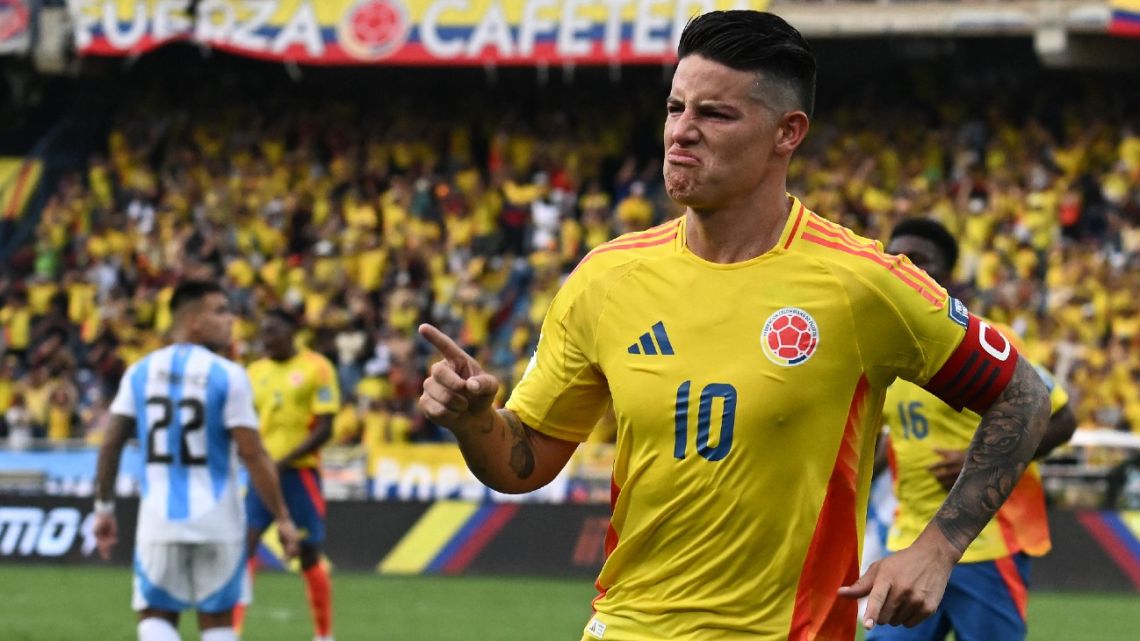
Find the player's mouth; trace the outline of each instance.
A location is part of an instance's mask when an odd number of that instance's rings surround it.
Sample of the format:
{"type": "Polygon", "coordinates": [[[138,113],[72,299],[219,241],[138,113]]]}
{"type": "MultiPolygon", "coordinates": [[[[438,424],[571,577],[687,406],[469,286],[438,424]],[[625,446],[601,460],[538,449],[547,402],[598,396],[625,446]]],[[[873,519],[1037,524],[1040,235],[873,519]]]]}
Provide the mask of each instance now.
{"type": "Polygon", "coordinates": [[[667,162],[678,165],[693,166],[699,166],[702,162],[697,156],[689,152],[676,148],[668,150],[666,157],[667,162]]]}

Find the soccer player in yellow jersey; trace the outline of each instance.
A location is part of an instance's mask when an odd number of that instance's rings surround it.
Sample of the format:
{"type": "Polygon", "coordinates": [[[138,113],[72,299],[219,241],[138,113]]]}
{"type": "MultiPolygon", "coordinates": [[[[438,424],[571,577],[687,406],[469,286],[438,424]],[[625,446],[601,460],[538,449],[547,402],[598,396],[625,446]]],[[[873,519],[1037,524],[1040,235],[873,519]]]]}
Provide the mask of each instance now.
{"type": "MultiPolygon", "coordinates": [[[[1026,617],[1029,558],[1047,553],[1051,547],[1042,486],[1037,466],[1031,463],[1004,505],[966,551],[951,574],[946,593],[937,611],[916,628],[883,626],[868,633],[871,641],[943,641],[952,630],[957,641],[1024,641],[1027,631],[1026,617]]],[[[962,470],[968,446],[980,418],[969,410],[957,411],[912,382],[897,381],[887,389],[883,421],[890,427],[889,456],[898,506],[887,544],[889,550],[901,550],[915,540],[937,511],[962,470]]],[[[903,220],[892,232],[888,252],[904,255],[940,283],[948,281],[958,257],[958,244],[946,228],[932,219],[903,220]]],[[[1050,392],[1052,418],[1033,458],[1041,458],[1071,437],[1077,422],[1068,405],[1068,394],[1044,371],[1041,376],[1050,392]]],[[[1000,329],[1016,345],[1012,330],[1000,329]]]]}
{"type": "MultiPolygon", "coordinates": [[[[324,356],[307,349],[296,349],[294,341],[299,322],[290,312],[277,309],[268,311],[261,324],[261,337],[267,357],[252,363],[249,368],[255,403],[261,422],[261,432],[270,455],[277,461],[282,490],[294,520],[303,533],[299,556],[317,641],[332,639],[332,615],[331,584],[327,568],[321,563],[320,546],[325,536],[325,502],[322,495],[318,450],[331,438],[333,418],[340,409],[340,396],[334,368],[324,356]]],[[[252,578],[254,556],[263,533],[270,523],[265,507],[254,493],[248,493],[246,505],[249,531],[247,539],[251,561],[250,574],[252,578]]]]}
{"type": "Polygon", "coordinates": [[[1048,416],[1047,392],[1036,374],[1001,337],[958,309],[943,289],[905,259],[887,256],[878,245],[814,214],[785,190],[789,159],[807,133],[814,92],[815,60],[801,34],[774,14],[749,11],[709,12],[691,21],[681,37],[664,128],[664,176],[667,192],[686,212],[674,221],[603,244],[588,254],[559,290],[546,316],[532,363],[502,410],[491,407],[499,382],[438,329],[424,324],[419,332],[444,355],[424,383],[420,411],[455,433],[468,466],[485,484],[504,493],[532,491],[554,478],[612,400],[617,423],[611,522],[593,615],[583,630],[583,641],[737,640],[850,641],[855,637],[858,597],[869,596],[863,626],[885,623],[914,625],[935,610],[954,564],[998,508],[1037,447],[1048,416]],[[973,408],[984,415],[961,478],[934,520],[910,548],[878,562],[859,577],[859,548],[884,391],[897,375],[920,384],[955,406],[973,408]],[[953,383],[984,371],[983,383],[959,390],[953,383]]]}

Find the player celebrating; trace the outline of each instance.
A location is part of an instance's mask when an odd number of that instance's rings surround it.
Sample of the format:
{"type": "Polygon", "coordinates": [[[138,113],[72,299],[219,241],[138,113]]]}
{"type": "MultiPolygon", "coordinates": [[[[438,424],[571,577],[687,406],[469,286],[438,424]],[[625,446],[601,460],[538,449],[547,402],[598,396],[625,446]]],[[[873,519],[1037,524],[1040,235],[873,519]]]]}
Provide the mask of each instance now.
{"type": "Polygon", "coordinates": [[[196,608],[202,641],[236,641],[230,614],[239,597],[245,550],[245,522],[237,479],[237,456],[246,464],[254,488],[269,507],[285,552],[295,555],[298,538],[278,486],[275,466],[260,442],[248,378],[241,366],[218,355],[229,349],[233,317],[222,289],[215,283],[188,280],[176,288],[171,299],[174,344],[151,353],[126,371],[110,410],[113,417],[100,452],[96,472],[95,535],[100,554],[107,559],[117,539],[117,525],[113,512],[114,485],[123,446],[134,435],[146,454],[136,536],[133,608],[139,613],[138,641],[179,641],[178,620],[181,611],[196,608]]]}
{"type": "MultiPolygon", "coordinates": [[[[331,582],[327,569],[321,562],[320,547],[325,535],[325,504],[321,491],[318,450],[331,438],[333,418],[340,408],[340,398],[334,368],[325,357],[311,350],[295,348],[295,337],[299,322],[286,310],[276,309],[268,312],[261,323],[260,334],[267,357],[252,363],[249,370],[254,392],[254,398],[267,448],[276,461],[283,493],[290,511],[304,535],[300,543],[300,561],[314,625],[315,636],[318,641],[329,641],[332,637],[332,613],[331,582]]],[[[246,506],[249,523],[248,540],[251,578],[253,573],[253,560],[259,541],[272,520],[270,511],[253,492],[247,494],[246,506]]],[[[237,616],[239,631],[245,606],[239,606],[237,616]]]]}
{"type": "MultiPolygon", "coordinates": [[[[1029,557],[1043,555],[1051,548],[1043,490],[1036,464],[1031,464],[996,516],[964,553],[961,561],[952,571],[945,595],[935,614],[912,629],[887,626],[877,628],[867,636],[871,641],[942,641],[952,629],[958,641],[1023,640],[1027,635],[1026,614],[1029,557]]],[[[898,508],[886,545],[891,550],[902,550],[917,537],[936,512],[962,470],[968,446],[980,418],[971,411],[958,412],[913,383],[897,380],[887,391],[883,419],[890,427],[889,450],[898,508]]],[[[946,228],[931,219],[908,219],[893,229],[888,252],[905,255],[941,284],[949,281],[958,256],[958,244],[946,228]]],[[[1050,394],[1053,416],[1033,458],[1040,459],[1070,438],[1077,425],[1065,392],[1046,371],[1041,373],[1050,394]]],[[[1011,330],[1004,334],[1013,341],[1011,330]]]]}
{"type": "Polygon", "coordinates": [[[499,382],[451,340],[429,324],[419,330],[444,356],[425,382],[419,406],[427,417],[455,432],[469,468],[486,484],[500,491],[525,493],[555,478],[611,400],[619,426],[612,482],[612,519],[593,617],[583,631],[583,640],[634,641],[724,638],[809,641],[854,639],[858,597],[869,595],[865,626],[887,623],[914,625],[935,610],[954,564],[1004,500],[1038,445],[1048,414],[1047,393],[1038,376],[999,335],[989,335],[976,317],[949,313],[957,308],[945,291],[907,261],[813,213],[785,191],[789,160],[807,133],[814,92],[815,61],[801,34],[776,15],[749,11],[710,12],[692,20],[681,36],[664,131],[666,192],[686,210],[678,220],[604,244],[587,255],[563,285],[548,311],[533,361],[501,412],[491,407],[499,382]],[[860,579],[858,552],[883,393],[896,376],[915,381],[956,407],[970,407],[983,415],[960,480],[931,524],[909,548],[875,564],[860,579]],[[984,371],[980,385],[957,386],[984,371]]]}

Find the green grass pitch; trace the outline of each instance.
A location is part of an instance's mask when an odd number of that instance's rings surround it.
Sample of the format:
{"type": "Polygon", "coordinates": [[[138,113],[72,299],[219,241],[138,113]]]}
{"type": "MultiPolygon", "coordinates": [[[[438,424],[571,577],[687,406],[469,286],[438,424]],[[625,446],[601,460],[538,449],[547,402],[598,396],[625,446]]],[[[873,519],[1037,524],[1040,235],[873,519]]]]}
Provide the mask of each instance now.
{"type": "MultiPolygon", "coordinates": [[[[589,581],[467,577],[395,577],[341,573],[333,575],[336,634],[338,641],[408,640],[417,641],[577,641],[589,614],[593,588],[589,581]]],[[[128,569],[0,565],[0,637],[5,641],[134,641],[134,614],[129,610],[130,576],[128,569]]],[[[1133,595],[1032,593],[1030,603],[1030,641],[1134,641],[1140,638],[1140,597],[1133,595]]],[[[261,572],[256,583],[257,601],[249,612],[243,641],[310,641],[312,632],[300,576],[261,572]]],[[[185,641],[198,638],[192,617],[185,617],[181,628],[185,641]]]]}

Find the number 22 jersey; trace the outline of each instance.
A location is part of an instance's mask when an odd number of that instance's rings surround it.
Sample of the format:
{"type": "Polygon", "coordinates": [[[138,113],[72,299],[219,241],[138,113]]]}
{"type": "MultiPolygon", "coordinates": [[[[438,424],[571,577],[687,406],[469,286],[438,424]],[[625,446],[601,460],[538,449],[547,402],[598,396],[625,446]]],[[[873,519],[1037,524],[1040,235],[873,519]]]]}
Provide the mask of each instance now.
{"type": "Polygon", "coordinates": [[[237,478],[237,454],[229,430],[236,427],[257,429],[258,419],[254,410],[249,379],[241,366],[197,345],[176,344],[154,351],[127,369],[109,411],[135,420],[137,439],[144,458],[137,535],[138,542],[180,542],[239,541],[244,539],[245,521],[237,478]]]}
{"type": "MultiPolygon", "coordinates": [[[[903,258],[885,255],[879,246],[813,214],[792,197],[791,212],[776,246],[764,255],[740,263],[716,264],[702,260],[686,247],[684,218],[604,244],[586,256],[558,293],[545,319],[535,356],[506,406],[533,428],[560,439],[583,442],[611,397],[618,425],[612,485],[612,518],[592,618],[583,638],[619,641],[743,639],[851,641],[855,633],[856,603],[836,597],[837,588],[856,579],[875,437],[879,427],[884,390],[898,376],[923,384],[951,380],[985,361],[974,341],[963,341],[976,324],[934,281],[903,258]]],[[[940,395],[953,403],[987,407],[996,394],[983,389],[940,395]]],[[[993,386],[1000,390],[1012,375],[1012,366],[1001,364],[993,386]]]]}

